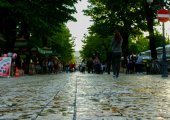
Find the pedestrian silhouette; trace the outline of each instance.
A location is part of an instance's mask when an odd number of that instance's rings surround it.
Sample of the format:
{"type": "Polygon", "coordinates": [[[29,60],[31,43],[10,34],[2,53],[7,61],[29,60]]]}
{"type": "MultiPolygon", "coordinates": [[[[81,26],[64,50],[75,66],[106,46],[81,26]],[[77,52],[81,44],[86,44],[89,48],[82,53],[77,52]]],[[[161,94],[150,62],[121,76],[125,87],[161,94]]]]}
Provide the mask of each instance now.
{"type": "Polygon", "coordinates": [[[122,52],[122,48],[121,48],[123,40],[122,36],[121,36],[120,32],[116,31],[114,34],[114,36],[112,40],[112,63],[113,77],[118,77],[119,76],[120,66],[122,52]]]}

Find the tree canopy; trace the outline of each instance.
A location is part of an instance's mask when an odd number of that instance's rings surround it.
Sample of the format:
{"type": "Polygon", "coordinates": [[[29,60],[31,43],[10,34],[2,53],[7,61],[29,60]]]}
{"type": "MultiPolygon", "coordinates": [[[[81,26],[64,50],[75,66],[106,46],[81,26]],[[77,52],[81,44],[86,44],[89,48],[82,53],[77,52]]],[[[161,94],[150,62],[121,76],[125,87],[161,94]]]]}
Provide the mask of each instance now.
{"type": "MultiPolygon", "coordinates": [[[[94,23],[89,29],[90,33],[89,37],[86,37],[87,41],[91,38],[90,36],[98,38],[98,43],[102,38],[106,38],[105,41],[109,42],[108,37],[113,35],[113,34],[115,30],[119,30],[121,33],[123,37],[123,55],[125,56],[130,55],[132,51],[129,44],[130,44],[130,39],[136,39],[143,35],[143,32],[149,32],[149,37],[143,38],[143,37],[133,44],[149,43],[148,44],[145,48],[151,49],[151,55],[153,59],[157,58],[156,45],[156,37],[154,37],[154,31],[153,26],[159,24],[158,22],[153,20],[156,18],[155,6],[159,4],[162,1],[156,1],[150,5],[148,4],[146,0],[143,1],[129,0],[125,2],[124,0],[89,0],[90,5],[89,6],[86,10],[84,10],[85,15],[90,16],[92,19],[94,23]],[[147,41],[148,39],[148,42],[143,42],[146,41],[147,41]],[[145,40],[142,42],[141,40],[145,40]],[[97,37],[100,36],[99,38],[97,37]]],[[[90,42],[86,42],[84,46],[84,48],[81,53],[85,55],[87,49],[85,49],[88,45],[86,44],[90,44],[90,42]]],[[[136,46],[136,52],[140,52],[139,51],[136,46]]],[[[105,49],[105,53],[110,52],[105,49]]],[[[141,48],[143,47],[137,47],[142,49],[139,50],[145,50],[141,48]]],[[[170,4],[166,4],[167,7],[170,4]]],[[[109,45],[105,48],[110,47],[109,45]]],[[[100,47],[102,50],[101,46],[97,46],[100,47]]]]}
{"type": "MultiPolygon", "coordinates": [[[[0,46],[5,48],[5,52],[12,52],[14,49],[14,44],[16,40],[16,39],[21,37],[29,41],[29,40],[34,41],[35,44],[40,47],[45,46],[51,47],[55,48],[56,46],[53,45],[59,45],[58,51],[59,50],[63,50],[67,51],[67,49],[72,51],[72,46],[73,48],[74,44],[72,41],[71,36],[67,29],[65,25],[66,22],[70,20],[72,21],[76,21],[76,18],[73,17],[73,14],[76,13],[76,9],[74,5],[80,0],[26,0],[1,0],[0,3],[0,17],[1,15],[0,24],[0,34],[6,41],[6,42],[5,46],[0,46]],[[57,40],[51,39],[58,34],[57,40]],[[52,41],[51,40],[56,44],[48,44],[52,41]]],[[[62,51],[60,51],[60,53],[65,53],[62,51]]]]}

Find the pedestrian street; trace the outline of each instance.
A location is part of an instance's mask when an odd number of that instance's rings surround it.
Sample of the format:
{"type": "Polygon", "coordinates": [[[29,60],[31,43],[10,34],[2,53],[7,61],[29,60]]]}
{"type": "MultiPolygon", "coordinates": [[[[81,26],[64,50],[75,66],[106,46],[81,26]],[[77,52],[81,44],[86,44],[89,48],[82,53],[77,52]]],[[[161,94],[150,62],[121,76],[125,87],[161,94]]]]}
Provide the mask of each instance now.
{"type": "Polygon", "coordinates": [[[147,75],[127,74],[121,73],[119,78],[113,78],[111,73],[109,76],[107,73],[101,74],[94,74],[82,73],[78,72],[68,73],[63,72],[58,74],[37,75],[5,78],[0,78],[0,120],[170,120],[170,78],[162,78],[161,75],[147,75]]]}

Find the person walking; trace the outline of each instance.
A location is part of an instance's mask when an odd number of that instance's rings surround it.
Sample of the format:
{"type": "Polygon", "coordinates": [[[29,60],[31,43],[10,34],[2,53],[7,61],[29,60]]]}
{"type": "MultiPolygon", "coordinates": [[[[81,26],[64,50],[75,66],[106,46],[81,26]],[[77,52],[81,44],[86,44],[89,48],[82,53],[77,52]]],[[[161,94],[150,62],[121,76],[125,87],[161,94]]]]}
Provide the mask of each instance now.
{"type": "Polygon", "coordinates": [[[119,76],[120,66],[121,60],[122,50],[121,46],[122,48],[123,39],[120,33],[121,32],[116,31],[114,34],[114,36],[112,40],[112,63],[113,77],[118,77],[119,76]]]}
{"type": "Polygon", "coordinates": [[[100,60],[98,56],[97,55],[93,61],[94,69],[94,71],[95,73],[100,74],[101,72],[101,64],[100,60]]]}
{"type": "Polygon", "coordinates": [[[140,52],[137,58],[137,60],[135,64],[135,72],[138,74],[143,72],[143,58],[140,52]]]}
{"type": "Polygon", "coordinates": [[[110,73],[111,66],[112,56],[112,52],[111,51],[107,53],[106,64],[106,70],[109,75],[110,73]]]}
{"type": "Polygon", "coordinates": [[[90,57],[87,62],[87,65],[86,63],[88,73],[92,72],[93,74],[93,59],[90,57]]]}
{"type": "Polygon", "coordinates": [[[83,59],[81,63],[81,72],[84,73],[85,73],[86,67],[85,59],[83,59]]]}

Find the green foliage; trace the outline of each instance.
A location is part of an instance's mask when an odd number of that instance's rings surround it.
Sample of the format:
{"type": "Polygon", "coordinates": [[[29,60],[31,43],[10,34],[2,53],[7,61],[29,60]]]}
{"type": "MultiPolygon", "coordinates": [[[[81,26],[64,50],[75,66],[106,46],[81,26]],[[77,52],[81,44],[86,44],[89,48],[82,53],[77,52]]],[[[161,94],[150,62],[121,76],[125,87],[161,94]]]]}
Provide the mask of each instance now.
{"type": "MultiPolygon", "coordinates": [[[[163,45],[163,37],[162,33],[158,32],[160,31],[155,31],[155,39],[156,47],[159,47],[163,45]]],[[[165,44],[169,44],[169,42],[168,38],[165,38],[165,44]]]]}
{"type": "Polygon", "coordinates": [[[80,0],[25,0],[0,0],[0,17],[1,15],[0,24],[0,33],[6,37],[9,42],[13,44],[12,48],[14,45],[16,36],[19,37],[24,36],[25,39],[30,40],[31,43],[35,43],[37,46],[41,47],[45,46],[52,47],[55,51],[59,52],[64,60],[72,59],[74,57],[72,55],[74,43],[71,38],[71,36],[67,28],[63,24],[70,20],[72,21],[76,21],[76,20],[73,16],[74,13],[76,13],[75,3],[76,3],[80,0]],[[9,38],[8,37],[12,31],[13,39],[9,38]]]}
{"type": "MultiPolygon", "coordinates": [[[[110,36],[112,36],[115,30],[119,30],[121,33],[123,37],[124,42],[123,43],[123,51],[125,55],[130,53],[128,51],[129,47],[128,48],[129,40],[128,42],[130,34],[131,35],[135,36],[143,34],[142,33],[142,31],[146,31],[147,29],[147,25],[144,15],[145,17],[145,13],[143,9],[143,3],[135,0],[132,0],[124,2],[123,0],[116,1],[110,0],[89,0],[90,4],[91,3],[87,10],[84,10],[85,15],[90,16],[91,16],[92,19],[94,23],[89,29],[90,29],[90,36],[95,36],[97,33],[99,37],[98,40],[96,44],[98,44],[102,43],[102,38],[107,38],[110,36]]],[[[104,52],[105,50],[104,54],[108,54],[106,53],[110,50],[103,49],[104,52]]],[[[83,50],[87,52],[88,50],[84,48],[83,50]]],[[[94,46],[93,45],[94,49],[95,49],[99,48],[94,46]]],[[[99,49],[102,50],[102,48],[99,49]]]]}
{"type": "MultiPolygon", "coordinates": [[[[45,33],[49,33],[53,32],[54,29],[62,23],[64,23],[68,21],[69,20],[77,20],[71,15],[76,12],[74,5],[79,0],[64,0],[60,1],[56,0],[15,0],[1,0],[0,3],[0,9],[4,11],[5,14],[5,12],[10,13],[10,16],[13,16],[17,18],[18,23],[23,21],[27,23],[31,32],[31,33],[39,34],[45,35],[43,34],[45,33]]],[[[2,18],[6,15],[2,14],[1,14],[2,19],[6,19],[7,18],[2,18]]]]}
{"type": "MultiPolygon", "coordinates": [[[[119,30],[121,33],[123,37],[124,42],[123,43],[123,51],[124,55],[127,55],[133,52],[136,53],[146,50],[151,49],[152,52],[156,52],[153,50],[156,50],[154,43],[157,42],[159,43],[155,43],[160,45],[159,41],[159,36],[151,37],[145,37],[143,36],[143,32],[145,32],[149,31],[150,35],[154,36],[152,31],[154,25],[158,25],[158,22],[154,21],[153,22],[153,23],[146,18],[151,18],[151,20],[155,18],[156,18],[156,14],[153,14],[153,16],[149,16],[150,14],[147,14],[149,9],[151,14],[153,12],[149,7],[149,6],[146,1],[142,1],[130,0],[126,1],[122,0],[117,1],[115,0],[88,0],[90,4],[91,5],[87,8],[89,9],[84,10],[85,15],[90,16],[92,19],[94,23],[89,29],[90,29],[90,33],[89,37],[83,39],[87,39],[87,41],[83,44],[85,44],[81,53],[82,53],[84,57],[88,57],[91,52],[96,50],[99,47],[94,45],[92,49],[89,45],[92,43],[88,42],[91,39],[89,38],[97,35],[98,36],[98,40],[96,44],[98,44],[102,43],[102,39],[103,37],[107,38],[112,35],[115,30],[119,30]]],[[[152,55],[155,57],[156,53],[152,55]]],[[[102,48],[99,49],[102,50],[102,48]]],[[[157,3],[152,3],[155,4],[157,3]]]]}
{"type": "MultiPolygon", "coordinates": [[[[149,41],[148,37],[150,36],[146,36],[144,37],[143,35],[140,35],[136,36],[130,36],[129,39],[129,47],[130,53],[139,53],[143,51],[149,50],[149,41]]],[[[162,35],[159,31],[155,30],[155,34],[154,38],[156,47],[161,47],[163,44],[163,39],[162,35]]],[[[170,41],[166,40],[166,44],[169,44],[169,42],[170,41]]]]}
{"type": "Polygon", "coordinates": [[[137,36],[133,37],[135,36],[130,36],[129,39],[129,47],[130,53],[135,53],[136,54],[142,52],[140,51],[145,51],[149,49],[149,40],[145,37],[143,35],[139,35],[137,36]]]}
{"type": "Polygon", "coordinates": [[[52,50],[56,52],[61,58],[61,61],[64,63],[71,61],[75,61],[72,59],[74,59],[73,52],[74,52],[73,47],[75,46],[74,43],[74,39],[72,38],[68,28],[64,25],[61,25],[61,27],[60,31],[56,32],[54,32],[54,34],[48,38],[48,46],[52,47],[52,50]]]}
{"type": "Polygon", "coordinates": [[[95,35],[85,36],[84,39],[86,39],[82,42],[84,42],[83,49],[84,50],[80,51],[81,55],[82,58],[87,59],[91,57],[94,57],[97,53],[99,56],[101,61],[105,61],[106,59],[107,52],[111,51],[111,37],[102,37],[97,34],[95,35]]]}
{"type": "Polygon", "coordinates": [[[89,0],[89,1],[91,4],[87,10],[84,10],[85,14],[92,17],[93,21],[94,21],[94,25],[93,25],[91,30],[92,32],[102,34],[102,31],[106,36],[106,34],[111,35],[115,29],[120,29],[118,30],[129,32],[133,34],[133,30],[135,29],[139,31],[142,30],[147,30],[147,25],[145,21],[143,8],[142,7],[142,3],[134,0],[128,1],[125,2],[121,0],[117,1],[109,0],[89,0]],[[139,28],[141,29],[138,29],[139,28]]]}

